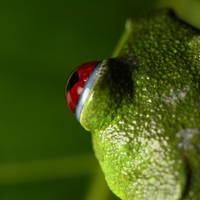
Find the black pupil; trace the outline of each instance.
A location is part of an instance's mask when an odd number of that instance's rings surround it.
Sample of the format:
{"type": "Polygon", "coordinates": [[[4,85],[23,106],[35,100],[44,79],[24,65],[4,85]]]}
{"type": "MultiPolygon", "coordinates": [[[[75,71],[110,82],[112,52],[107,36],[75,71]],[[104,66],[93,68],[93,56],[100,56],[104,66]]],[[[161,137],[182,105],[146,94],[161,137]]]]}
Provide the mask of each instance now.
{"type": "Polygon", "coordinates": [[[69,81],[67,86],[67,90],[66,93],[78,82],[79,78],[78,72],[76,70],[71,77],[69,81]]]}

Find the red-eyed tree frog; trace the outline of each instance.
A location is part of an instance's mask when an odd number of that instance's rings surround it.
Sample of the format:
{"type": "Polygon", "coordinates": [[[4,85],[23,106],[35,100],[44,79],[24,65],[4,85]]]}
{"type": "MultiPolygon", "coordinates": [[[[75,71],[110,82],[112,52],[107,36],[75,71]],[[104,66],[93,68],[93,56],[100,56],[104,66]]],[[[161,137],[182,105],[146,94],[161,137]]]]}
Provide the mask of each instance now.
{"type": "Polygon", "coordinates": [[[87,63],[79,67],[72,73],[67,82],[65,92],[67,104],[78,121],[85,129],[91,132],[95,154],[105,175],[108,186],[115,194],[123,200],[200,200],[200,194],[200,31],[177,18],[171,9],[162,9],[127,21],[125,32],[116,49],[114,58],[87,63]]]}

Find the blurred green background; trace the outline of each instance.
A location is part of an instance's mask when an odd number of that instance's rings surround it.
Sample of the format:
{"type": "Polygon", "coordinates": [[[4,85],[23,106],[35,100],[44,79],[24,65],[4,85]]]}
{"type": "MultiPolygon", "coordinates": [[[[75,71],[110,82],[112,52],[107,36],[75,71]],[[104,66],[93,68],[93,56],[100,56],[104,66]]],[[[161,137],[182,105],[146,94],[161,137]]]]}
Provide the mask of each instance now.
{"type": "Polygon", "coordinates": [[[0,118],[0,200],[42,199],[55,200],[73,199],[78,200],[118,200],[107,187],[93,152],[90,133],[85,131],[71,114],[65,102],[64,91],[65,83],[72,70],[81,64],[89,61],[100,60],[110,57],[124,29],[124,24],[126,19],[146,12],[159,7],[169,6],[174,7],[179,16],[200,29],[200,2],[196,0],[175,0],[171,1],[147,0],[103,0],[99,1],[87,0],[83,1],[79,0],[72,1],[66,0],[49,1],[41,0],[26,0],[11,1],[0,1],[0,109],[1,113],[0,118]]]}

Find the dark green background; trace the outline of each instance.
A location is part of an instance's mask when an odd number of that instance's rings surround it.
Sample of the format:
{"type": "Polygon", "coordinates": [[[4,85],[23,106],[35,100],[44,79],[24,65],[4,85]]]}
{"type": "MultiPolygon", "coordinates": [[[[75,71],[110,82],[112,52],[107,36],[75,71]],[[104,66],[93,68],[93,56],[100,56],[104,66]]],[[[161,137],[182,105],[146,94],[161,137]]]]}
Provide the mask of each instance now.
{"type": "Polygon", "coordinates": [[[157,7],[168,5],[174,6],[182,17],[197,26],[199,25],[198,19],[194,13],[199,13],[196,5],[185,0],[183,4],[168,1],[128,0],[104,0],[98,1],[90,0],[64,1],[26,0],[10,1],[0,1],[0,113],[0,200],[42,199],[55,200],[69,199],[82,200],[112,200],[117,199],[106,187],[103,177],[99,170],[98,164],[93,154],[90,133],[85,131],[71,114],[65,102],[64,89],[67,78],[73,69],[83,63],[94,60],[101,60],[110,57],[124,29],[125,20],[129,17],[133,17],[157,7]]]}

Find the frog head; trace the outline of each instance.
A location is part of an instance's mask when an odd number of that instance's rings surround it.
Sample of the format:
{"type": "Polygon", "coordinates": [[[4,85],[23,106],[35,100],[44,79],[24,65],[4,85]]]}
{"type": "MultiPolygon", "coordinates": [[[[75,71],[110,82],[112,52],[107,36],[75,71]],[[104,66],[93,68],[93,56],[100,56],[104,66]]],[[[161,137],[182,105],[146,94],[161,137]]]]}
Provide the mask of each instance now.
{"type": "MultiPolygon", "coordinates": [[[[161,193],[162,198],[174,195],[178,198],[182,193],[185,181],[183,181],[186,177],[180,175],[185,169],[178,157],[175,145],[177,140],[175,136],[169,137],[169,134],[165,134],[161,121],[160,116],[156,114],[153,108],[155,108],[155,102],[152,103],[153,94],[147,94],[143,87],[141,87],[142,82],[137,79],[138,70],[138,61],[136,55],[131,55],[126,58],[121,58],[107,59],[102,62],[93,62],[84,64],[74,71],[67,82],[66,91],[66,99],[69,106],[70,87],[76,90],[80,85],[81,79],[87,80],[83,88],[74,110],[70,109],[84,128],[92,133],[93,145],[95,152],[97,158],[105,175],[108,184],[113,192],[123,199],[129,198],[134,195],[137,198],[144,198],[150,194],[155,197],[157,192],[156,185],[162,185],[163,189],[161,193]],[[88,71],[87,67],[92,65],[92,69],[87,79],[81,75],[80,70],[86,66],[86,71],[88,71]],[[169,188],[173,189],[171,193],[167,192],[169,188]],[[74,78],[74,74],[78,75],[78,78],[74,78]],[[138,190],[141,192],[137,195],[138,190]]],[[[161,99],[155,97],[156,104],[163,103],[161,99]]],[[[145,80],[148,82],[148,75],[145,80]]]]}

